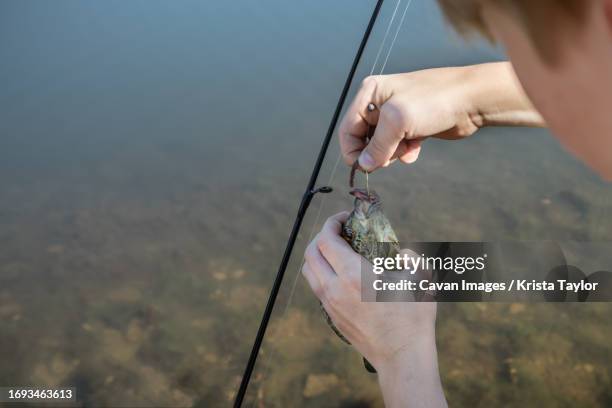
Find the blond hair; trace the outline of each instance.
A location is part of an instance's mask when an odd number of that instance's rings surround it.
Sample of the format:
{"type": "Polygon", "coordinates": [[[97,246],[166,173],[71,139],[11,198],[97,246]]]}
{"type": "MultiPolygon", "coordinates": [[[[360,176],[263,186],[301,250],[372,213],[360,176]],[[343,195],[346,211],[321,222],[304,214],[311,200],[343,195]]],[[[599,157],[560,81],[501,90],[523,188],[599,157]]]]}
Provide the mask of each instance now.
{"type": "Polygon", "coordinates": [[[491,4],[501,7],[504,11],[510,13],[523,27],[539,53],[546,61],[552,62],[556,59],[557,53],[554,38],[562,32],[558,30],[568,31],[580,27],[584,19],[589,1],[585,0],[438,0],[444,15],[457,32],[466,38],[475,34],[483,36],[493,43],[494,39],[491,31],[483,17],[481,9],[484,4],[491,4]]]}

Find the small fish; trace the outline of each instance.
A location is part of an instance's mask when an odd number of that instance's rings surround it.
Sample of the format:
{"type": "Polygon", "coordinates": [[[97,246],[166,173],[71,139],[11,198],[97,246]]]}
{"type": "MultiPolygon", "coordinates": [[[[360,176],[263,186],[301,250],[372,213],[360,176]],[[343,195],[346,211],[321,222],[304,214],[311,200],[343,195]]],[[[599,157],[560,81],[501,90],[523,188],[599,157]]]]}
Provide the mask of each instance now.
{"type": "Polygon", "coordinates": [[[341,235],[350,245],[355,251],[372,263],[375,258],[382,257],[394,257],[400,250],[398,239],[389,221],[383,212],[380,198],[376,192],[362,189],[354,189],[349,193],[355,197],[354,208],[349,217],[343,226],[341,235]]]}
{"type": "MultiPolygon", "coordinates": [[[[400,250],[398,239],[382,209],[381,200],[377,193],[371,190],[354,188],[349,193],[355,197],[353,209],[342,228],[341,235],[349,244],[353,250],[371,262],[378,257],[394,257],[400,250]]],[[[328,324],[339,337],[348,344],[351,344],[336,327],[325,309],[321,305],[321,309],[328,324]]],[[[364,359],[365,368],[371,372],[376,372],[369,362],[364,359]]],[[[351,187],[353,186],[354,166],[351,176],[351,187]]]]}
{"type": "Polygon", "coordinates": [[[354,181],[356,170],[360,167],[357,160],[353,165],[350,174],[349,184],[352,190],[348,193],[355,197],[353,209],[343,227],[341,235],[355,251],[371,262],[378,257],[394,257],[400,249],[397,237],[389,221],[383,212],[380,197],[375,191],[371,191],[367,185],[367,172],[366,176],[366,189],[354,188],[354,181]]]}

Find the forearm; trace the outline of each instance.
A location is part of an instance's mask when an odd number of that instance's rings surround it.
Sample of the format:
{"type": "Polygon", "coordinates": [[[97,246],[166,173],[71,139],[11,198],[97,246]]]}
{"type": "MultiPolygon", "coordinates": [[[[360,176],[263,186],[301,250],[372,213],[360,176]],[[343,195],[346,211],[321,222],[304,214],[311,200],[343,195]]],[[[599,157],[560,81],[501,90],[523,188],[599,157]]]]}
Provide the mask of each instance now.
{"type": "Polygon", "coordinates": [[[510,63],[506,62],[498,62],[475,65],[468,67],[466,85],[469,98],[472,103],[470,116],[477,127],[489,126],[526,126],[541,127],[546,126],[541,116],[534,108],[519,82],[510,63]]]}
{"type": "Polygon", "coordinates": [[[417,407],[421,408],[430,407],[447,407],[438,371],[437,353],[435,343],[435,338],[433,334],[415,340],[406,348],[397,352],[395,356],[379,368],[379,381],[386,406],[390,408],[407,407],[417,407]]]}

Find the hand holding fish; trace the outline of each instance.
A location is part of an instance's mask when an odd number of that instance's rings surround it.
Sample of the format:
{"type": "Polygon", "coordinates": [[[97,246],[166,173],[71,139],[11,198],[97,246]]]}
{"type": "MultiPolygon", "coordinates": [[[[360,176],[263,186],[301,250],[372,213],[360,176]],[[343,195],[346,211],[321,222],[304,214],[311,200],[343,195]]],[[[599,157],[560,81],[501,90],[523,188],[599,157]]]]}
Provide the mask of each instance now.
{"type": "Polygon", "coordinates": [[[446,406],[438,372],[435,342],[435,326],[436,302],[407,302],[391,303],[361,302],[361,268],[365,265],[372,266],[363,257],[356,253],[341,235],[342,228],[350,215],[346,211],[328,219],[322,230],[307,248],[302,272],[336,326],[351,343],[376,368],[387,406],[407,406],[412,400],[423,406],[446,406]]]}
{"type": "Polygon", "coordinates": [[[387,166],[397,159],[405,163],[413,163],[418,158],[423,140],[429,137],[445,139],[460,139],[471,135],[483,126],[515,125],[540,126],[544,124],[542,118],[534,109],[515,76],[513,69],[508,63],[503,62],[461,67],[438,68],[391,75],[371,76],[365,79],[344,116],[339,127],[340,147],[346,163],[351,165],[358,159],[362,169],[370,171],[387,166]],[[376,126],[373,136],[368,144],[368,130],[370,126],[376,126]],[[377,109],[367,109],[371,103],[377,109]]]}

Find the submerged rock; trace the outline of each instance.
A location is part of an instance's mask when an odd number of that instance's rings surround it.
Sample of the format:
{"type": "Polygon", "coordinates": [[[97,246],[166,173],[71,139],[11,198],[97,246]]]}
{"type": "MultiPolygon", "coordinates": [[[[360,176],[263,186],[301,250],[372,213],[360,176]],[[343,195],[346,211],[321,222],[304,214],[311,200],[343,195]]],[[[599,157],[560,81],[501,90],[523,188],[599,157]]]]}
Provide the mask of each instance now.
{"type": "Polygon", "coordinates": [[[309,398],[316,397],[329,391],[338,386],[340,382],[338,377],[332,373],[327,374],[312,374],[308,375],[305,386],[303,392],[304,397],[309,398]]]}

